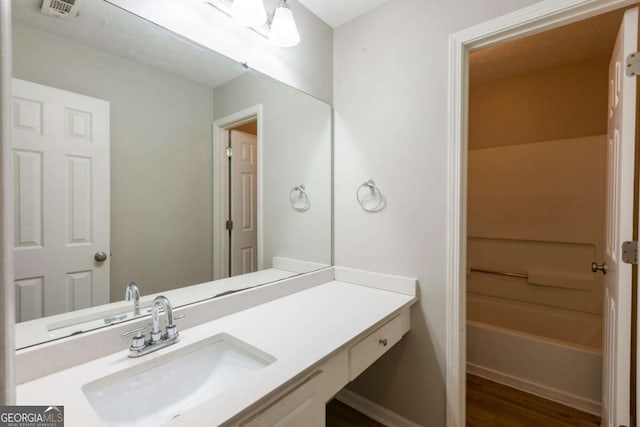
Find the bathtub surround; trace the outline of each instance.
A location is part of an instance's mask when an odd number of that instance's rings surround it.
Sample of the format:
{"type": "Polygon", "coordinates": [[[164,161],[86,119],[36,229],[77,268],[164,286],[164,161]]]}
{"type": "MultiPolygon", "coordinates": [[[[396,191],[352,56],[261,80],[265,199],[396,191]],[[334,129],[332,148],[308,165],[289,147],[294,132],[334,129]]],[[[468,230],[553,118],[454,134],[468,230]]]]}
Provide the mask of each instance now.
{"type": "MultiPolygon", "coordinates": [[[[604,249],[606,190],[606,135],[593,136],[471,150],[468,159],[468,234],[467,263],[473,268],[504,272],[528,273],[530,279],[526,280],[473,272],[467,275],[467,292],[562,309],[574,312],[602,315],[603,275],[591,272],[591,263],[603,259],[604,249]]],[[[498,326],[509,328],[508,318],[506,323],[498,326]]]]}
{"type": "Polygon", "coordinates": [[[5,405],[15,404],[15,395],[14,340],[15,306],[10,302],[14,301],[13,262],[13,212],[11,204],[5,202],[12,198],[12,168],[3,166],[11,163],[8,159],[12,156],[10,141],[11,127],[11,72],[11,59],[12,54],[11,39],[11,0],[0,0],[0,161],[3,165],[0,180],[3,204],[0,213],[0,262],[0,285],[1,289],[0,322],[0,404],[5,405]]]}

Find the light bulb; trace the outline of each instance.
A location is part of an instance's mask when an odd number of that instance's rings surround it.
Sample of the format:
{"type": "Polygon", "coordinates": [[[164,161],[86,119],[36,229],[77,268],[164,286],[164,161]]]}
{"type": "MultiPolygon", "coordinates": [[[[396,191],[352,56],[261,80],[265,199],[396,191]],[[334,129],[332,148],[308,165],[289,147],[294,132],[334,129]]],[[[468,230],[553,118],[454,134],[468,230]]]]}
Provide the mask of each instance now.
{"type": "Polygon", "coordinates": [[[269,34],[269,38],[276,46],[285,47],[291,47],[297,45],[300,41],[300,37],[293,14],[285,0],[280,0],[276,6],[269,34]]]}
{"type": "Polygon", "coordinates": [[[263,0],[233,0],[231,11],[233,18],[242,25],[249,27],[259,27],[265,24],[267,19],[267,15],[264,7],[263,0]]]}

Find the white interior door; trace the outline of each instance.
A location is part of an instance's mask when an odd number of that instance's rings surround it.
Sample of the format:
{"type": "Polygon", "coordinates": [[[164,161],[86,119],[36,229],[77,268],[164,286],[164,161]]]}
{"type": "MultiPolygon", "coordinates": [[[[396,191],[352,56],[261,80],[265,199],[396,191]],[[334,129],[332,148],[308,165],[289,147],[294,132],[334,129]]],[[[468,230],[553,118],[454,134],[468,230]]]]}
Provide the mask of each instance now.
{"type": "Polygon", "coordinates": [[[231,203],[230,208],[233,227],[231,234],[231,275],[233,276],[257,271],[257,256],[258,252],[257,237],[257,136],[236,130],[232,130],[230,140],[232,151],[231,161],[230,188],[231,193],[230,197],[231,203]]]}
{"type": "Polygon", "coordinates": [[[628,55],[637,51],[638,8],[626,11],[618,36],[609,68],[610,92],[608,126],[608,146],[607,223],[605,241],[606,250],[605,259],[608,270],[604,278],[605,290],[604,304],[603,389],[602,425],[614,427],[630,425],[631,328],[631,302],[632,266],[621,261],[621,242],[633,240],[633,192],[635,143],[636,79],[625,77],[625,59],[628,55]]]}
{"type": "Polygon", "coordinates": [[[24,321],[109,302],[109,258],[102,261],[98,252],[110,253],[109,238],[109,165],[110,153],[109,102],[21,80],[14,79],[12,133],[14,180],[14,239],[16,306],[17,321],[24,321]]]}

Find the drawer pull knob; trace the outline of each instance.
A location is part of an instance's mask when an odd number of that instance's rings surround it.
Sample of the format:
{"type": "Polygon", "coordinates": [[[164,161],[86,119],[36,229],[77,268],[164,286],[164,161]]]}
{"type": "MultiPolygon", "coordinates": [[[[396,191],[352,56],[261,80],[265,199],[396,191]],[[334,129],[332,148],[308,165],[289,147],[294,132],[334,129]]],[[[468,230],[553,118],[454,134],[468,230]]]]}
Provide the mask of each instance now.
{"type": "Polygon", "coordinates": [[[388,343],[387,339],[385,338],[383,338],[379,340],[379,343],[386,347],[388,343]]]}

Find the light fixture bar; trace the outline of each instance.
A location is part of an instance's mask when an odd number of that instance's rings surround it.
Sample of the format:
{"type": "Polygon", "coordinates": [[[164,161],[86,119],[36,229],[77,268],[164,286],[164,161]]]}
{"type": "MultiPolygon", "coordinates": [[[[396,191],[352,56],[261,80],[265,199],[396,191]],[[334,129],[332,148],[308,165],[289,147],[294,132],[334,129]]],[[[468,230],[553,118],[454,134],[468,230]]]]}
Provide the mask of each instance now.
{"type": "MultiPolygon", "coordinates": [[[[231,8],[232,0],[210,0],[205,2],[208,5],[214,8],[223,13],[233,19],[231,8]]],[[[269,30],[270,32],[269,20],[267,20],[267,23],[258,27],[246,27],[255,32],[266,39],[269,39],[269,30]]]]}

